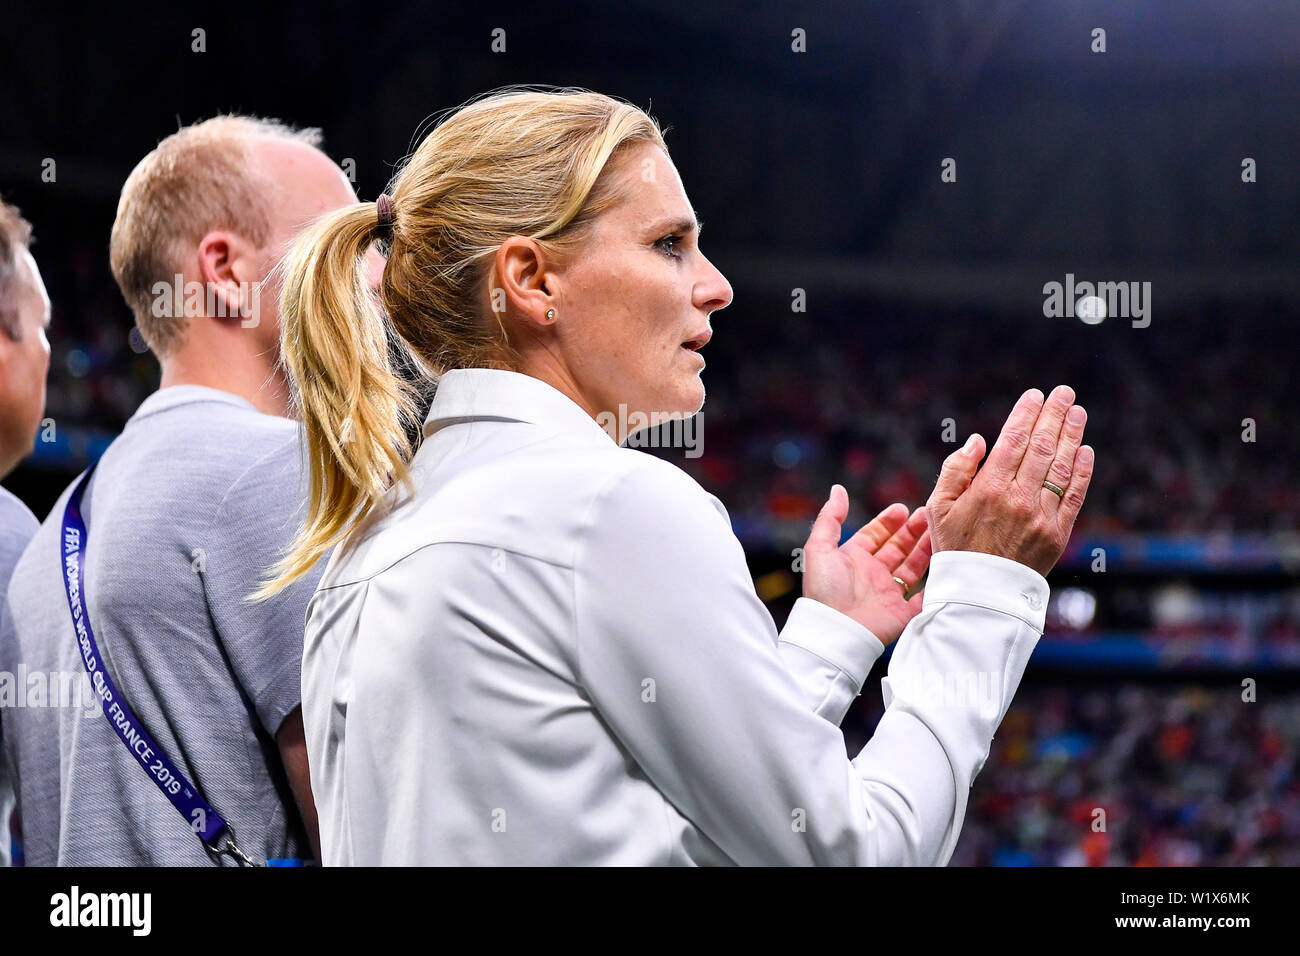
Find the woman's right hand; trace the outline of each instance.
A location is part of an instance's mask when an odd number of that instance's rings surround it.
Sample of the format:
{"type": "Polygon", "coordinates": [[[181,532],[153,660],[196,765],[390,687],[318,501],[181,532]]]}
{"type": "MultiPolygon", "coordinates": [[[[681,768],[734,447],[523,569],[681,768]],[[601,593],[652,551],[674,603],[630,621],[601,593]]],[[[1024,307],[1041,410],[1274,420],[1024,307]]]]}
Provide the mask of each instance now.
{"type": "Polygon", "coordinates": [[[983,436],[973,433],[965,446],[947,458],[926,509],[934,553],[947,550],[978,551],[1012,559],[1046,575],[1063,553],[1092,477],[1094,460],[1092,447],[1080,444],[1086,421],[1084,408],[1073,404],[1074,392],[1069,386],[1060,385],[1045,402],[1041,391],[1035,388],[1023,394],[1011,412],[983,469],[978,466],[985,453],[983,436]],[[1062,497],[1044,485],[1045,480],[1065,490],[1062,497]]]}

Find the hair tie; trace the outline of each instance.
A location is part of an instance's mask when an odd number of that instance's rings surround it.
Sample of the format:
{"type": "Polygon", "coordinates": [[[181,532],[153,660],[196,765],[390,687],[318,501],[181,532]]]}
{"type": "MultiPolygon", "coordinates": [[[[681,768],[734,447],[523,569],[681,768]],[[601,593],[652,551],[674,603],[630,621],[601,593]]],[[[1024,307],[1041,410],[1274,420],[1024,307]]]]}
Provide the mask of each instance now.
{"type": "Polygon", "coordinates": [[[390,236],[395,222],[395,212],[392,200],[386,193],[382,193],[376,200],[376,208],[378,225],[386,237],[390,236]]]}

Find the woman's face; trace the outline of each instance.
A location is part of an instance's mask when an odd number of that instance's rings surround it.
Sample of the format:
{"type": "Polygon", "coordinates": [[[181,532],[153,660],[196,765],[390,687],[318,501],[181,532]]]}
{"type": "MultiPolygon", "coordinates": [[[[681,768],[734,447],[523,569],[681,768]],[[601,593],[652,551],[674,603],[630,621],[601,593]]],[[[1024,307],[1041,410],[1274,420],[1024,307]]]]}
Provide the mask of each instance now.
{"type": "Polygon", "coordinates": [[[700,251],[698,223],[674,164],[658,146],[646,144],[628,152],[613,172],[623,198],[594,221],[592,232],[581,250],[559,273],[553,344],[569,388],[561,388],[595,416],[607,411],[623,420],[620,405],[630,414],[691,416],[703,406],[705,391],[700,375],[705,363],[698,350],[711,338],[710,314],[729,305],[733,293],[727,280],[700,251]]]}

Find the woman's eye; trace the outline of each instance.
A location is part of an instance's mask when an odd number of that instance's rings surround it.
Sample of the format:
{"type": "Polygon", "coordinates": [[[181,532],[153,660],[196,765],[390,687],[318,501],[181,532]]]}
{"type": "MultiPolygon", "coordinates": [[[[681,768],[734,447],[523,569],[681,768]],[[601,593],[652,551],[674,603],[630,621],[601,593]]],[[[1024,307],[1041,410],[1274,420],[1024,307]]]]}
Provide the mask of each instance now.
{"type": "Polygon", "coordinates": [[[682,237],[674,235],[664,237],[656,242],[656,246],[660,248],[665,254],[673,258],[680,258],[680,255],[673,252],[671,248],[673,245],[682,241],[682,237]]]}

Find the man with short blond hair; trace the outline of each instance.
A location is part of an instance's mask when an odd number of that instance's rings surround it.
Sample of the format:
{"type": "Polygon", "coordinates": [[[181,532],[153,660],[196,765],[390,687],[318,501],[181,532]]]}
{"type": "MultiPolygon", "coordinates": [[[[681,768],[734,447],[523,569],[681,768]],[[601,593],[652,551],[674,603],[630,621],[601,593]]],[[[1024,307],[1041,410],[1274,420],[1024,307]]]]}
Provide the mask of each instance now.
{"type": "Polygon", "coordinates": [[[159,283],[173,283],[182,263],[206,233],[214,229],[230,230],[254,245],[275,253],[269,197],[282,187],[255,160],[256,144],[298,144],[319,149],[322,139],[319,129],[296,130],[277,121],[224,114],[182,130],[164,140],[138,164],[123,186],[111,237],[110,258],[113,273],[145,341],[157,356],[171,355],[185,340],[188,324],[160,294],[159,283]]]}
{"type": "MultiPolygon", "coordinates": [[[[90,474],[81,504],[84,587],[80,593],[106,669],[143,729],[221,818],[233,827],[239,848],[256,862],[316,858],[316,823],[303,741],[300,680],[304,611],[322,566],[294,589],[260,604],[246,600],[294,535],[304,495],[297,426],[290,418],[288,387],[279,367],[278,310],[273,278],[276,266],[299,229],[320,214],[357,201],[347,178],[319,149],[320,134],[265,120],[224,115],[173,133],[139,163],[123,187],[110,245],[112,269],[141,333],[162,366],[160,389],[145,400],[90,474]]],[[[28,708],[9,746],[17,764],[27,860],[30,864],[234,865],[196,835],[205,820],[188,820],[122,741],[120,712],[88,716],[83,709],[28,708]]],[[[70,487],[27,548],[9,590],[14,627],[0,639],[0,667],[7,656],[53,671],[83,667],[59,556],[70,487]]]]}

